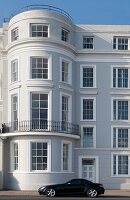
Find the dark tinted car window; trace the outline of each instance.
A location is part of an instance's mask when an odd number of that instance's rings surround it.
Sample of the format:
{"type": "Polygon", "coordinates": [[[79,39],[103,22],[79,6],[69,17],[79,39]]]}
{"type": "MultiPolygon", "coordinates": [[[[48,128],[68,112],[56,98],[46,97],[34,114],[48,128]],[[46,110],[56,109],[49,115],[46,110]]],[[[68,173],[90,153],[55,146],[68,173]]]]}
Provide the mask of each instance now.
{"type": "Polygon", "coordinates": [[[81,184],[81,180],[75,179],[68,182],[69,183],[74,185],[81,184]]]}
{"type": "Polygon", "coordinates": [[[90,184],[94,184],[92,182],[87,180],[83,180],[85,184],[92,185],[90,184]]]}

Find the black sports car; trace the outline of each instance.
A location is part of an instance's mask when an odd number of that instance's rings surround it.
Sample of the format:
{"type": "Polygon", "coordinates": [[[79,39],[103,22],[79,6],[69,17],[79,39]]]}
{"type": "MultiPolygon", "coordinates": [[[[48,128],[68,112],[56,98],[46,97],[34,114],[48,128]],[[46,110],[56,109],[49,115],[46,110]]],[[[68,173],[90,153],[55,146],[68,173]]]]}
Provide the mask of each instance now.
{"type": "Polygon", "coordinates": [[[73,179],[63,184],[48,185],[44,187],[44,186],[39,188],[38,191],[40,195],[46,195],[50,197],[59,196],[57,195],[63,196],[61,195],[67,196],[71,195],[75,196],[84,195],[90,197],[95,197],[101,194],[104,194],[105,190],[102,184],[96,183],[94,183],[85,179],[73,179]]]}

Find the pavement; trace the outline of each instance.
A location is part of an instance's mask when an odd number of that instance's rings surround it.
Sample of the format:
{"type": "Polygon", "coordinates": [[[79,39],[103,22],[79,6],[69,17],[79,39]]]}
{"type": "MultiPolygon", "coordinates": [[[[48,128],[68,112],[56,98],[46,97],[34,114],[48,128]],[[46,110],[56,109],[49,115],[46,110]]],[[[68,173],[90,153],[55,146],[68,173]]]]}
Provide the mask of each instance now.
{"type": "MultiPolygon", "coordinates": [[[[37,191],[23,191],[7,190],[1,190],[0,192],[0,196],[5,196],[3,195],[10,196],[35,196],[39,195],[37,191]]],[[[105,192],[104,196],[114,196],[118,197],[118,196],[120,197],[125,196],[123,197],[127,196],[125,197],[130,197],[130,190],[105,190],[105,192]]]]}

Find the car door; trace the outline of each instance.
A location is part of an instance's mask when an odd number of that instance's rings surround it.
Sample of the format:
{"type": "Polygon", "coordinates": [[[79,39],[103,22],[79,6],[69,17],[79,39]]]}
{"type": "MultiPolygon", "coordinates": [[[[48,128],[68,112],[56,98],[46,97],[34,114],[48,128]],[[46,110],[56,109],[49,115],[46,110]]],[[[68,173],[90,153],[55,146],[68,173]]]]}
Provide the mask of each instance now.
{"type": "Polygon", "coordinates": [[[72,195],[81,194],[84,192],[84,185],[81,181],[80,179],[73,179],[75,180],[71,180],[71,181],[66,183],[64,193],[65,191],[66,196],[67,195],[71,194],[70,195],[74,194],[72,195]]]}

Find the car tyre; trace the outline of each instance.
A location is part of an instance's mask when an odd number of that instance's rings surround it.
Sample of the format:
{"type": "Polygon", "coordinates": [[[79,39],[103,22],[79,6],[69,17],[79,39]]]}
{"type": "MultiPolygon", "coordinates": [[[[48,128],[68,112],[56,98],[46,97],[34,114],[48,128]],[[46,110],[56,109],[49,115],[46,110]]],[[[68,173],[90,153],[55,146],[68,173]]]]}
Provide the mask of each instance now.
{"type": "Polygon", "coordinates": [[[93,198],[97,196],[97,190],[92,188],[93,189],[88,189],[87,192],[87,196],[93,198]]]}
{"type": "Polygon", "coordinates": [[[55,189],[51,188],[47,190],[47,195],[48,197],[52,197],[56,196],[56,192],[55,189]]]}

